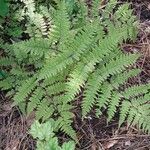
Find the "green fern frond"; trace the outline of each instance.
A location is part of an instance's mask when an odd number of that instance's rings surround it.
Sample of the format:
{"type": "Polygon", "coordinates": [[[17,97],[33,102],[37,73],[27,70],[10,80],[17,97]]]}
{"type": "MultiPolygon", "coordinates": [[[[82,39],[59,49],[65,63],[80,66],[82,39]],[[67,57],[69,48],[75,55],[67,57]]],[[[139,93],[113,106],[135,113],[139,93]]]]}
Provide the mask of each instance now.
{"type": "Polygon", "coordinates": [[[114,116],[118,106],[119,106],[119,103],[121,98],[121,94],[116,92],[113,92],[111,99],[108,105],[108,112],[107,110],[108,117],[107,121],[108,119],[108,123],[114,116]]]}
{"type": "Polygon", "coordinates": [[[74,129],[71,127],[73,115],[72,113],[67,111],[63,111],[62,113],[61,111],[61,117],[58,118],[59,124],[60,129],[64,132],[68,134],[66,135],[68,135],[75,140],[77,140],[76,134],[74,129]]]}
{"type": "Polygon", "coordinates": [[[77,6],[77,14],[73,21],[71,22],[73,22],[73,26],[75,29],[80,28],[82,28],[85,24],[86,26],[87,21],[88,13],[89,10],[85,2],[86,1],[77,1],[75,2],[77,6]]]}
{"type": "Polygon", "coordinates": [[[148,104],[149,102],[150,94],[148,93],[147,93],[143,96],[139,96],[141,97],[135,98],[133,100],[135,106],[136,104],[136,108],[137,107],[144,104],[148,104]]]}
{"type": "Polygon", "coordinates": [[[48,36],[49,32],[48,33],[49,27],[48,23],[51,23],[49,22],[47,23],[46,19],[45,21],[45,16],[41,14],[36,12],[36,9],[34,0],[31,0],[27,1],[23,0],[24,5],[25,5],[23,10],[24,12],[24,14],[27,18],[28,24],[26,24],[27,29],[26,32],[29,33],[30,36],[32,37],[39,38],[39,39],[43,37],[44,35],[44,37],[48,36]]]}
{"type": "Polygon", "coordinates": [[[46,90],[47,94],[50,95],[54,95],[59,94],[65,91],[66,87],[65,83],[61,82],[57,82],[59,83],[56,83],[47,87],[46,90]]]}
{"type": "Polygon", "coordinates": [[[76,133],[75,130],[72,129],[71,125],[66,123],[66,120],[63,120],[62,122],[62,126],[60,127],[62,131],[68,135],[73,139],[76,141],[77,141],[76,133]]]}
{"type": "Polygon", "coordinates": [[[7,77],[6,79],[0,80],[0,89],[5,90],[11,89],[13,86],[14,78],[12,77],[7,77]]]}
{"type": "Polygon", "coordinates": [[[10,73],[15,76],[18,77],[19,77],[23,79],[27,79],[28,78],[28,74],[29,76],[31,72],[30,73],[26,72],[24,68],[20,68],[19,66],[16,67],[11,69],[10,73]]]}
{"type": "Polygon", "coordinates": [[[92,3],[92,8],[91,12],[93,17],[94,17],[97,16],[95,17],[99,16],[99,9],[101,1],[102,0],[93,0],[92,3]]]}
{"type": "Polygon", "coordinates": [[[128,125],[129,124],[131,124],[134,118],[138,112],[137,112],[136,108],[132,108],[131,110],[130,108],[129,114],[127,118],[128,125]]]}
{"type": "Polygon", "coordinates": [[[118,56],[120,57],[115,59],[117,60],[113,60],[106,64],[106,66],[104,66],[98,69],[97,72],[94,73],[92,78],[88,81],[88,85],[87,88],[84,93],[85,93],[83,101],[82,109],[83,113],[83,116],[85,116],[90,110],[93,105],[94,105],[96,96],[99,90],[101,83],[107,79],[110,75],[114,75],[121,72],[127,67],[131,65],[136,61],[139,56],[135,54],[131,55],[124,55],[118,56]]]}
{"type": "MultiPolygon", "coordinates": [[[[13,49],[16,57],[20,59],[22,56],[22,55],[26,55],[27,58],[27,54],[30,54],[30,57],[37,57],[37,59],[43,56],[47,53],[50,52],[50,44],[48,40],[46,39],[31,39],[29,40],[16,43],[13,44],[13,49]]],[[[25,56],[23,56],[24,59],[25,56]]]]}
{"type": "Polygon", "coordinates": [[[132,18],[132,22],[133,21],[135,20],[135,16],[132,15],[132,11],[133,13],[132,9],[129,9],[130,4],[126,3],[126,4],[120,6],[116,12],[115,11],[114,16],[117,21],[120,20],[124,23],[132,18]]]}
{"type": "Polygon", "coordinates": [[[104,18],[108,19],[109,18],[111,13],[112,13],[118,2],[118,0],[109,0],[109,1],[105,7],[105,9],[101,11],[105,11],[101,14],[103,14],[104,18]]]}
{"type": "Polygon", "coordinates": [[[127,116],[128,115],[130,110],[131,104],[129,101],[123,101],[121,105],[120,113],[119,122],[119,128],[125,120],[127,116]]]}
{"type": "Polygon", "coordinates": [[[43,79],[47,79],[53,76],[57,75],[57,73],[63,71],[64,68],[66,68],[66,66],[73,63],[72,57],[69,57],[69,53],[65,53],[67,54],[61,54],[60,56],[53,58],[47,62],[46,63],[42,69],[39,74],[39,80],[43,79]]]}
{"type": "Polygon", "coordinates": [[[46,99],[42,99],[42,101],[38,104],[36,110],[37,108],[36,113],[36,119],[38,120],[42,118],[42,121],[44,121],[51,117],[54,112],[54,109],[52,105],[50,105],[50,102],[46,99]]]}
{"type": "Polygon", "coordinates": [[[45,79],[41,85],[44,87],[46,87],[59,82],[65,82],[66,77],[68,73],[66,69],[66,72],[63,72],[59,74],[54,77],[52,77],[45,79]]]}
{"type": "Polygon", "coordinates": [[[96,72],[92,74],[89,79],[87,83],[86,88],[84,92],[84,98],[82,104],[82,115],[84,118],[91,109],[95,103],[96,95],[99,89],[100,83],[97,77],[98,77],[98,74],[95,74],[98,72],[96,72]]]}
{"type": "Polygon", "coordinates": [[[81,88],[82,87],[84,86],[87,79],[89,75],[89,73],[91,73],[94,69],[94,67],[95,63],[92,63],[90,62],[86,64],[82,63],[77,64],[75,69],[74,70],[70,75],[69,81],[67,83],[67,88],[66,86],[67,92],[68,102],[74,99],[76,95],[80,92],[81,88]]]}
{"type": "Polygon", "coordinates": [[[125,90],[122,94],[126,99],[129,99],[131,97],[138,96],[138,95],[147,93],[150,88],[150,84],[146,84],[148,85],[137,85],[130,87],[126,89],[125,90]]]}
{"type": "Polygon", "coordinates": [[[115,59],[117,60],[113,60],[106,64],[107,65],[100,68],[96,70],[98,71],[94,73],[93,74],[92,78],[88,81],[88,85],[86,91],[85,89],[85,93],[82,107],[83,115],[84,117],[86,114],[86,112],[90,112],[89,111],[95,102],[96,95],[99,89],[101,83],[107,79],[110,75],[114,75],[121,72],[127,67],[131,65],[137,60],[138,56],[139,55],[132,54],[134,55],[130,54],[132,55],[124,55],[118,56],[120,57],[115,59]]]}
{"type": "Polygon", "coordinates": [[[25,101],[25,99],[31,91],[35,88],[36,84],[35,81],[35,77],[31,77],[33,78],[29,78],[29,79],[24,81],[20,87],[19,87],[17,92],[13,99],[15,104],[16,105],[20,103],[25,101]]]}
{"type": "Polygon", "coordinates": [[[100,73],[98,74],[100,74],[102,79],[105,78],[106,78],[110,75],[116,75],[114,74],[119,73],[126,69],[126,67],[128,67],[134,64],[139,57],[139,55],[137,54],[125,54],[121,55],[115,58],[117,59],[113,60],[112,60],[100,69],[100,73]]]}
{"type": "Polygon", "coordinates": [[[106,104],[107,106],[109,101],[110,103],[110,100],[112,92],[113,89],[111,85],[107,83],[103,84],[100,88],[100,90],[97,97],[99,98],[96,99],[97,103],[96,105],[98,108],[96,110],[96,114],[97,118],[101,113],[101,109],[103,108],[106,108],[106,104]]]}
{"type": "Polygon", "coordinates": [[[150,96],[150,92],[148,92],[148,93],[144,95],[144,99],[147,100],[149,100],[150,96]]]}
{"type": "MultiPolygon", "coordinates": [[[[43,35],[44,36],[46,37],[48,34],[47,29],[48,31],[47,27],[48,28],[47,24],[44,18],[45,17],[40,14],[36,13],[35,12],[33,17],[30,17],[31,26],[33,29],[32,24],[32,22],[35,26],[35,37],[40,39],[43,35]]],[[[30,31],[28,29],[27,27],[27,31],[30,31]]]]}
{"type": "Polygon", "coordinates": [[[35,92],[34,90],[33,94],[29,99],[29,101],[27,107],[27,114],[30,114],[36,107],[37,109],[38,104],[40,104],[40,101],[44,95],[44,92],[42,88],[39,87],[38,86],[36,90],[35,88],[35,92]]]}
{"type": "Polygon", "coordinates": [[[6,57],[1,57],[0,62],[0,66],[10,66],[14,64],[15,64],[15,63],[14,59],[6,57]]]}
{"type": "Polygon", "coordinates": [[[129,72],[126,71],[123,73],[118,74],[114,77],[112,78],[111,82],[112,86],[116,88],[117,90],[119,86],[124,84],[128,79],[138,75],[141,71],[140,69],[133,69],[131,70],[127,71],[129,72]]]}
{"type": "Polygon", "coordinates": [[[138,25],[136,21],[135,23],[136,17],[132,15],[133,11],[132,9],[129,9],[130,4],[129,6],[129,4],[125,4],[121,6],[120,6],[116,12],[115,11],[114,17],[117,22],[118,20],[122,22],[126,28],[129,38],[130,38],[134,40],[137,35],[138,32],[137,27],[138,25]]]}
{"type": "Polygon", "coordinates": [[[87,47],[92,43],[93,39],[93,35],[95,31],[94,28],[91,23],[90,25],[86,26],[87,27],[83,30],[75,37],[74,38],[72,45],[68,46],[70,47],[65,47],[68,49],[62,53],[47,63],[41,71],[40,75],[39,76],[40,79],[48,78],[55,75],[60,72],[68,66],[66,65],[71,65],[75,60],[79,60],[79,59],[84,51],[89,48],[87,47]]]}
{"type": "Polygon", "coordinates": [[[113,27],[110,33],[106,36],[105,37],[105,38],[101,40],[99,45],[96,47],[94,47],[93,52],[94,56],[95,54],[95,59],[97,58],[100,62],[103,57],[104,59],[104,56],[109,54],[115,50],[118,46],[118,44],[122,42],[125,36],[127,36],[127,33],[125,29],[125,32],[123,28],[121,29],[120,27],[116,28],[118,27],[113,27]]]}
{"type": "Polygon", "coordinates": [[[63,44],[64,44],[68,41],[70,26],[69,15],[67,14],[67,10],[66,6],[65,1],[61,1],[56,5],[58,5],[58,9],[54,12],[53,23],[54,21],[54,30],[52,31],[52,35],[55,40],[60,42],[60,46],[60,50],[62,50],[61,48],[63,48],[63,44]]]}
{"type": "Polygon", "coordinates": [[[121,113],[120,118],[120,125],[122,124],[126,117],[127,119],[127,123],[128,121],[129,125],[138,125],[139,127],[140,128],[147,132],[147,131],[150,132],[150,128],[148,127],[150,127],[149,122],[150,124],[148,117],[149,119],[150,109],[150,104],[139,104],[138,106],[134,104],[134,101],[133,100],[131,104],[130,102],[125,103],[130,105],[124,105],[124,106],[122,105],[121,113]]]}

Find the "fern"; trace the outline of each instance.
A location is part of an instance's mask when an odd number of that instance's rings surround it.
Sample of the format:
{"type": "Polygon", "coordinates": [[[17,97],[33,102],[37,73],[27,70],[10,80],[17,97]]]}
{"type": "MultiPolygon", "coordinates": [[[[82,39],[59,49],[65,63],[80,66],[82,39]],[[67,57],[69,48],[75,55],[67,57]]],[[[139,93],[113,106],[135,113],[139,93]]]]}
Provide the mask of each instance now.
{"type": "Polygon", "coordinates": [[[38,87],[33,93],[33,94],[29,99],[29,101],[27,107],[27,114],[31,114],[29,113],[33,112],[34,109],[37,108],[38,104],[40,104],[40,100],[41,100],[44,94],[44,92],[42,88],[38,87]]]}
{"type": "Polygon", "coordinates": [[[56,83],[52,85],[47,87],[46,91],[48,95],[56,95],[61,93],[64,92],[65,86],[65,84],[63,83],[56,83]]]}
{"type": "Polygon", "coordinates": [[[62,113],[61,111],[61,117],[59,117],[57,121],[58,121],[59,125],[59,127],[61,130],[69,135],[70,135],[70,137],[76,141],[77,141],[77,138],[76,133],[72,128],[72,126],[71,128],[73,114],[67,111],[63,111],[62,113]]]}
{"type": "Polygon", "coordinates": [[[138,75],[141,71],[139,70],[141,69],[134,69],[130,70],[128,72],[126,71],[123,73],[121,73],[117,75],[113,78],[111,84],[112,82],[113,87],[114,86],[117,90],[119,86],[124,84],[128,79],[138,75]]]}
{"type": "Polygon", "coordinates": [[[130,97],[137,96],[141,94],[143,94],[147,93],[150,88],[150,86],[148,83],[147,85],[133,86],[125,90],[122,95],[126,98],[129,99],[130,97]]]}
{"type": "Polygon", "coordinates": [[[100,114],[101,115],[102,114],[101,110],[102,108],[106,108],[106,107],[108,104],[110,100],[112,93],[113,88],[110,84],[106,83],[104,83],[100,88],[100,93],[97,94],[96,102],[96,106],[98,107],[96,110],[96,115],[98,118],[100,114]]]}
{"type": "Polygon", "coordinates": [[[78,60],[80,56],[83,52],[83,51],[87,49],[90,44],[91,44],[94,31],[94,28],[92,28],[92,25],[88,25],[85,30],[81,30],[81,34],[80,32],[76,38],[75,36],[73,42],[69,47],[65,47],[69,50],[66,50],[62,53],[61,53],[56,57],[46,64],[42,70],[41,71],[40,76],[39,74],[39,79],[48,78],[55,75],[59,72],[66,68],[66,66],[69,64],[71,64],[75,61],[73,60],[78,60]]]}
{"type": "Polygon", "coordinates": [[[27,58],[28,56],[29,55],[34,58],[35,56],[35,60],[40,59],[38,58],[44,57],[45,54],[49,52],[49,48],[50,44],[48,40],[44,39],[31,39],[25,42],[23,41],[24,42],[15,43],[11,46],[14,50],[14,53],[16,58],[21,60],[21,58],[24,59],[22,58],[27,58]],[[42,42],[42,46],[41,44],[42,42]]]}
{"type": "Polygon", "coordinates": [[[54,112],[54,110],[53,106],[49,106],[50,104],[48,100],[46,99],[44,99],[38,104],[36,110],[37,108],[36,115],[36,119],[38,120],[42,118],[43,121],[47,120],[50,116],[51,117],[54,112]]]}
{"type": "Polygon", "coordinates": [[[56,1],[56,6],[47,7],[45,5],[39,8],[33,0],[22,0],[23,4],[21,10],[24,12],[22,16],[27,21],[26,26],[26,31],[30,36],[29,40],[15,42],[14,40],[11,44],[1,44],[0,46],[4,49],[5,54],[0,63],[4,77],[2,75],[0,88],[6,90],[10,89],[9,94],[13,93],[14,104],[18,105],[25,113],[29,114],[35,110],[36,119],[41,120],[42,122],[46,121],[50,118],[54,118],[57,125],[57,132],[59,129],[77,141],[76,134],[72,126],[74,114],[72,112],[75,106],[73,102],[77,99],[80,94],[84,96],[79,100],[81,101],[82,115],[83,120],[93,108],[97,117],[101,115],[104,109],[107,112],[109,122],[119,110],[120,113],[119,126],[126,121],[132,125],[138,124],[144,131],[150,131],[150,122],[145,119],[149,117],[149,92],[150,88],[149,84],[141,85],[135,85],[127,86],[128,79],[138,75],[141,70],[136,67],[135,63],[140,56],[136,53],[124,53],[121,49],[121,45],[128,40],[134,40],[137,34],[137,22],[135,17],[132,13],[132,10],[128,4],[120,4],[115,0],[111,0],[103,7],[100,1],[94,0],[89,11],[87,5],[82,1],[75,1],[76,10],[70,11],[65,0],[56,1]]]}
{"type": "Polygon", "coordinates": [[[14,99],[15,104],[18,104],[24,101],[25,101],[25,99],[31,91],[32,90],[33,90],[36,85],[35,82],[35,78],[33,77],[29,79],[24,81],[20,87],[18,88],[18,92],[16,94],[13,99],[14,99]]]}
{"type": "Polygon", "coordinates": [[[119,93],[115,93],[115,91],[112,95],[111,99],[108,105],[108,121],[109,121],[113,118],[118,106],[119,106],[120,98],[121,100],[121,95],[119,93]]]}
{"type": "Polygon", "coordinates": [[[120,115],[120,119],[119,124],[120,126],[125,120],[126,118],[127,120],[127,122],[131,125],[137,125],[138,123],[139,127],[140,128],[141,128],[146,132],[148,131],[149,133],[149,118],[148,120],[150,112],[149,110],[150,108],[149,100],[147,100],[147,103],[145,99],[145,103],[142,104],[135,99],[130,102],[128,101],[124,101],[122,104],[120,115]]]}
{"type": "Polygon", "coordinates": [[[85,112],[89,112],[94,103],[97,92],[98,93],[100,86],[104,80],[105,81],[110,75],[116,75],[114,74],[122,72],[125,68],[126,67],[130,66],[131,64],[135,62],[138,56],[136,55],[130,55],[130,57],[127,55],[122,55],[124,56],[119,56],[119,58],[114,61],[115,60],[110,61],[110,63],[107,63],[106,66],[101,67],[100,70],[98,68],[97,72],[94,73],[92,77],[89,81],[89,84],[86,91],[85,92],[85,97],[83,101],[83,107],[82,105],[83,112],[83,116],[87,115],[86,114],[85,112]],[[119,62],[123,61],[122,62],[122,63],[119,62]]]}
{"type": "Polygon", "coordinates": [[[12,64],[16,64],[15,63],[12,58],[4,57],[3,56],[0,60],[0,66],[11,66],[12,64]]]}
{"type": "Polygon", "coordinates": [[[99,9],[101,1],[99,0],[93,0],[92,3],[92,12],[91,12],[94,18],[96,15],[96,18],[99,14],[99,9]]]}
{"type": "Polygon", "coordinates": [[[65,1],[60,1],[60,4],[59,2],[57,7],[59,8],[54,12],[54,28],[55,28],[53,32],[52,33],[53,39],[54,37],[57,42],[57,39],[60,43],[60,46],[62,46],[58,49],[63,50],[63,45],[65,45],[68,40],[69,36],[70,24],[69,17],[67,13],[67,9],[66,6],[65,1]]]}
{"type": "Polygon", "coordinates": [[[0,81],[0,88],[4,90],[8,90],[14,87],[12,85],[13,81],[13,78],[11,77],[7,77],[7,78],[0,81]]]}

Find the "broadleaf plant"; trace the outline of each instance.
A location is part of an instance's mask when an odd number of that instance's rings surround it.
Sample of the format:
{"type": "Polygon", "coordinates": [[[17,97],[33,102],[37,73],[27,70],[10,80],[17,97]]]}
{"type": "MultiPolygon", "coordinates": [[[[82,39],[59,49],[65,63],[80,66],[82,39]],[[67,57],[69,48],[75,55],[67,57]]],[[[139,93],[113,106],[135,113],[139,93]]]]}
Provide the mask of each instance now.
{"type": "Polygon", "coordinates": [[[30,39],[19,42],[15,42],[9,45],[1,43],[1,48],[3,48],[7,55],[1,58],[0,63],[1,67],[8,74],[0,82],[0,87],[4,90],[8,90],[8,95],[13,97],[14,102],[22,111],[28,115],[35,110],[36,118],[45,121],[53,117],[60,130],[63,131],[71,137],[76,140],[76,133],[72,125],[74,115],[72,110],[75,108],[73,101],[81,94],[83,95],[81,99],[82,115],[83,120],[93,108],[97,117],[102,114],[102,110],[107,110],[108,117],[108,121],[112,120],[116,113],[120,112],[119,127],[126,119],[129,124],[139,125],[140,128],[147,132],[150,132],[150,93],[150,84],[141,85],[139,84],[129,86],[125,86],[129,79],[140,74],[141,70],[137,68],[135,64],[140,56],[138,53],[127,53],[123,52],[120,45],[127,41],[134,41],[138,32],[137,30],[138,22],[133,14],[129,4],[118,4],[117,0],[110,0],[104,7],[99,0],[93,0],[92,6],[89,10],[86,4],[82,1],[75,1],[78,11],[70,16],[65,0],[58,0],[55,7],[52,6],[48,8],[44,6],[37,9],[33,0],[21,0],[24,4],[24,13],[23,17],[27,18],[26,31],[24,31],[30,35],[30,39]]]}
{"type": "Polygon", "coordinates": [[[36,149],[37,150],[75,150],[75,143],[72,141],[66,142],[61,145],[63,146],[59,146],[58,139],[55,135],[54,131],[55,129],[55,125],[54,120],[51,119],[45,123],[40,124],[38,121],[35,121],[31,126],[30,133],[33,137],[33,138],[37,140],[36,149]]]}

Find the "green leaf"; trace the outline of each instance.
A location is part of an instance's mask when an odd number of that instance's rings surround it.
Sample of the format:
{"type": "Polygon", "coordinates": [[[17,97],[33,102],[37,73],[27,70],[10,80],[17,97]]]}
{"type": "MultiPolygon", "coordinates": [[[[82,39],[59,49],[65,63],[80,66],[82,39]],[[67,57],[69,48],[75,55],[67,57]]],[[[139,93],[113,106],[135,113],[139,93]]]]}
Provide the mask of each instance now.
{"type": "Polygon", "coordinates": [[[69,141],[69,142],[63,144],[62,149],[63,150],[74,150],[75,148],[75,143],[73,141],[69,141]]]}
{"type": "Polygon", "coordinates": [[[34,138],[38,138],[40,140],[49,139],[49,138],[54,136],[53,129],[53,128],[50,121],[49,121],[45,123],[41,124],[37,121],[36,121],[32,124],[31,128],[30,133],[34,138]]]}
{"type": "Polygon", "coordinates": [[[7,4],[6,0],[0,0],[0,16],[4,17],[5,16],[6,16],[9,10],[8,3],[7,4]]]}
{"type": "Polygon", "coordinates": [[[0,71],[0,79],[3,78],[5,78],[7,76],[6,72],[5,72],[1,70],[0,71]]]}

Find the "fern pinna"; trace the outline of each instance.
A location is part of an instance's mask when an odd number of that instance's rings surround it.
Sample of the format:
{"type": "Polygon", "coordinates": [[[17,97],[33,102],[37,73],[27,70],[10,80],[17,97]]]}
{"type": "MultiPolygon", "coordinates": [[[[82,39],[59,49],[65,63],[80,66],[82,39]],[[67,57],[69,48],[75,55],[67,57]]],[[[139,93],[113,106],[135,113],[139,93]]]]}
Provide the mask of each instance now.
{"type": "Polygon", "coordinates": [[[101,114],[104,107],[107,111],[109,122],[119,110],[120,112],[119,126],[126,120],[131,124],[137,125],[145,131],[150,132],[150,112],[149,95],[150,85],[138,85],[122,87],[128,80],[128,79],[138,75],[141,72],[136,67],[135,63],[139,57],[139,54],[124,53],[119,46],[127,40],[134,40],[137,34],[137,22],[135,16],[133,16],[129,4],[118,5],[117,0],[110,0],[105,6],[101,6],[100,0],[93,0],[93,7],[89,10],[84,2],[75,1],[78,8],[78,12],[72,13],[73,17],[69,14],[65,1],[61,0],[57,2],[57,7],[48,9],[49,8],[44,7],[40,10],[32,9],[25,3],[25,7],[29,10],[24,14],[28,16],[31,9],[35,20],[28,22],[27,26],[33,27],[32,23],[36,25],[38,17],[43,18],[42,22],[38,28],[40,32],[35,32],[33,37],[33,33],[30,29],[25,31],[32,37],[28,40],[14,43],[10,45],[6,44],[1,46],[5,50],[8,55],[2,58],[0,62],[2,67],[7,74],[0,82],[1,88],[9,91],[7,95],[13,95],[14,104],[19,106],[22,111],[29,114],[33,111],[35,111],[37,119],[47,120],[48,118],[53,117],[56,121],[60,129],[76,140],[76,135],[71,125],[73,116],[72,110],[75,106],[70,102],[74,101],[79,94],[83,93],[82,104],[82,117],[85,118],[92,109],[95,109],[95,113],[97,117],[101,114]]]}

